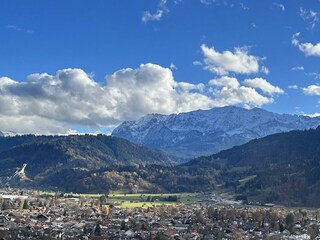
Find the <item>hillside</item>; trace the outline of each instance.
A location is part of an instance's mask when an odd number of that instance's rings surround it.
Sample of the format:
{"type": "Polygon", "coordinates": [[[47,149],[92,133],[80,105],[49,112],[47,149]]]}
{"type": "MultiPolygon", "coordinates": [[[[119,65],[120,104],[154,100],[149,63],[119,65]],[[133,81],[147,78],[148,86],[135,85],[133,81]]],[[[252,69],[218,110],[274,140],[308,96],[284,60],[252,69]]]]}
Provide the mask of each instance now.
{"type": "Polygon", "coordinates": [[[112,135],[124,138],[130,141],[150,147],[160,149],[174,155],[189,159],[200,156],[206,155],[210,155],[229,148],[246,143],[250,140],[281,132],[287,132],[293,130],[302,130],[312,128],[316,128],[320,123],[320,118],[311,118],[304,116],[272,113],[262,109],[256,108],[250,110],[238,107],[223,107],[206,110],[201,110],[190,112],[177,114],[167,115],[154,114],[148,115],[136,121],[128,121],[123,123],[113,131],[112,135]]]}
{"type": "MultiPolygon", "coordinates": [[[[73,177],[71,176],[63,176],[75,172],[80,172],[82,176],[95,171],[113,166],[129,166],[155,164],[162,165],[171,165],[176,164],[174,160],[165,154],[157,150],[152,150],[142,146],[134,144],[124,139],[100,135],[96,136],[84,135],[86,136],[41,136],[25,135],[27,136],[5,137],[0,138],[0,176],[5,177],[13,175],[17,168],[21,168],[24,163],[27,163],[26,175],[33,180],[32,184],[36,186],[43,185],[49,185],[56,186],[56,184],[66,177],[73,177]]],[[[64,188],[70,185],[74,185],[77,183],[65,181],[61,187],[64,188]]],[[[81,179],[73,179],[76,181],[81,179]]]]}
{"type": "Polygon", "coordinates": [[[316,130],[298,131],[294,131],[276,134],[252,141],[248,143],[219,153],[208,157],[203,157],[194,160],[184,165],[184,167],[200,169],[211,168],[218,170],[219,174],[218,181],[233,190],[235,194],[245,196],[249,198],[265,202],[273,202],[295,206],[301,206],[320,207],[320,201],[320,126],[316,130]]]}

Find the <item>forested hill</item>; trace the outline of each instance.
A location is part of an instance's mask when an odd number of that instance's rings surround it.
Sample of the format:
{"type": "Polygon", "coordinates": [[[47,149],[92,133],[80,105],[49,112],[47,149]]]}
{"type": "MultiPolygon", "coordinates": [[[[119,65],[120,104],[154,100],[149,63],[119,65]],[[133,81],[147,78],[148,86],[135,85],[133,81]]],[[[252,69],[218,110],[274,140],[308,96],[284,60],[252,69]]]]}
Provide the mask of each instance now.
{"type": "MultiPolygon", "coordinates": [[[[207,162],[215,159],[222,159],[227,160],[228,165],[233,166],[239,166],[252,165],[256,167],[261,167],[267,164],[294,163],[298,163],[307,162],[315,160],[320,160],[320,126],[316,129],[313,129],[301,131],[292,131],[285,133],[279,133],[262,138],[253,140],[246,144],[222,151],[216,154],[200,159],[206,159],[207,162]]],[[[188,163],[188,165],[197,164],[199,163],[196,159],[188,163]]]]}
{"type": "Polygon", "coordinates": [[[320,126],[316,130],[312,129],[303,131],[294,131],[276,134],[252,141],[248,143],[219,153],[208,157],[202,157],[194,160],[186,164],[185,167],[194,168],[211,168],[218,169],[220,181],[224,183],[226,187],[233,187],[236,194],[252,197],[265,201],[276,202],[288,205],[293,205],[320,206],[320,126]]]}
{"type": "Polygon", "coordinates": [[[124,139],[101,135],[96,136],[88,135],[78,136],[80,135],[70,136],[41,136],[25,135],[27,136],[4,137],[0,137],[0,176],[8,176],[16,171],[17,168],[21,167],[24,163],[28,164],[26,171],[27,176],[34,180],[44,179],[51,175],[66,169],[80,169],[83,171],[92,171],[115,165],[118,166],[127,165],[125,166],[154,164],[163,165],[171,165],[175,164],[174,160],[165,154],[157,150],[153,150],[139,145],[134,144],[124,139]]]}

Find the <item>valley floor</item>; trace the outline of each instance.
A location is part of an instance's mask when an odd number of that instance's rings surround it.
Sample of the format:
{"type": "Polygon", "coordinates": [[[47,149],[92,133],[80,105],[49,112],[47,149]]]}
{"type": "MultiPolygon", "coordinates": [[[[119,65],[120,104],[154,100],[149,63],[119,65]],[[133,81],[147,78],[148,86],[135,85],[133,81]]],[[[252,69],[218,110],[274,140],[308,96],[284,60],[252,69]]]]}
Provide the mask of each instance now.
{"type": "Polygon", "coordinates": [[[276,206],[246,206],[239,203],[224,199],[213,193],[208,194],[200,193],[170,194],[111,194],[107,195],[95,194],[90,195],[51,193],[19,189],[2,189],[0,193],[1,210],[0,219],[0,239],[7,239],[152,239],[297,239],[315,239],[319,237],[320,213],[317,209],[292,209],[276,206]]]}

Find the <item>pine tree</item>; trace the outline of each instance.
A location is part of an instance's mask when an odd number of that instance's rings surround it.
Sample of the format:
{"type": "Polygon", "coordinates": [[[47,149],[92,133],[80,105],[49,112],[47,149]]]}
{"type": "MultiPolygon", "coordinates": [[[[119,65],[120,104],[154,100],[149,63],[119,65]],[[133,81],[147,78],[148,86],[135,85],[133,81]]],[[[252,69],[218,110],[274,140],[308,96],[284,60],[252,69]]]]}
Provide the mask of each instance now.
{"type": "Polygon", "coordinates": [[[23,204],[23,209],[29,209],[29,205],[26,199],[23,204]]]}
{"type": "Polygon", "coordinates": [[[291,232],[293,232],[294,224],[294,215],[292,213],[288,213],[285,219],[286,226],[286,230],[287,229],[291,232]]]}
{"type": "Polygon", "coordinates": [[[97,224],[94,231],[94,235],[97,236],[101,236],[101,228],[99,223],[97,223],[97,224]]]}
{"type": "Polygon", "coordinates": [[[8,209],[8,205],[6,201],[3,201],[1,207],[2,212],[3,211],[8,209]]]}

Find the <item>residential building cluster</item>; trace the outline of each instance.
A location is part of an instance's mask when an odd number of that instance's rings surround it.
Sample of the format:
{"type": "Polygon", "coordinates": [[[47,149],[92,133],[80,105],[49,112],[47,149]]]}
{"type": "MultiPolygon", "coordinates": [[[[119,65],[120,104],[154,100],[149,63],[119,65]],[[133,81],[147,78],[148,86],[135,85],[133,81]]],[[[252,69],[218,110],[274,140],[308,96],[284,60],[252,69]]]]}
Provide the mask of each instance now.
{"type": "Polygon", "coordinates": [[[92,239],[136,239],[140,240],[165,239],[181,240],[186,239],[201,239],[205,240],[224,239],[268,239],[272,240],[283,239],[320,239],[319,229],[320,225],[320,211],[307,209],[292,209],[274,206],[250,206],[230,204],[218,204],[202,202],[197,204],[183,204],[161,205],[145,208],[120,208],[106,196],[94,197],[76,197],[64,194],[48,195],[40,194],[35,191],[27,191],[7,190],[0,193],[0,204],[1,208],[0,219],[0,239],[81,239],[85,240],[92,239]]]}

